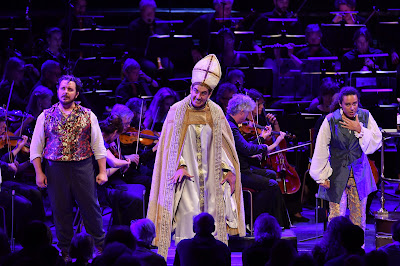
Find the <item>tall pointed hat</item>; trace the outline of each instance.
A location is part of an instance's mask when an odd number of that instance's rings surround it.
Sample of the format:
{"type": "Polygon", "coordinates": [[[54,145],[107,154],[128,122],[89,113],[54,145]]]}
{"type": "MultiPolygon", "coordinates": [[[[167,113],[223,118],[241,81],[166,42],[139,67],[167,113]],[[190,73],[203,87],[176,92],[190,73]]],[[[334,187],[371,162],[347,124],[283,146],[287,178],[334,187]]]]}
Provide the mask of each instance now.
{"type": "Polygon", "coordinates": [[[217,86],[221,78],[221,66],[215,54],[210,54],[205,57],[196,63],[193,69],[192,74],[192,85],[201,85],[206,87],[212,90],[217,86]]]}

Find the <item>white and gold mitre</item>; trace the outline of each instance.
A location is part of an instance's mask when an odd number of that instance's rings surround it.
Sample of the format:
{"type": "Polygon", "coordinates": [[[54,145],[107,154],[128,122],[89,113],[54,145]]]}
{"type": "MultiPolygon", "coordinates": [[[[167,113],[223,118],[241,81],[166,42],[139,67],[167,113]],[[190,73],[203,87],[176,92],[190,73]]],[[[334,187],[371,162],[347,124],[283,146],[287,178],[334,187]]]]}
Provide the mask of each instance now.
{"type": "Polygon", "coordinates": [[[196,63],[193,69],[192,74],[192,85],[202,85],[212,90],[217,86],[221,78],[221,67],[216,55],[210,54],[205,57],[196,63]]]}

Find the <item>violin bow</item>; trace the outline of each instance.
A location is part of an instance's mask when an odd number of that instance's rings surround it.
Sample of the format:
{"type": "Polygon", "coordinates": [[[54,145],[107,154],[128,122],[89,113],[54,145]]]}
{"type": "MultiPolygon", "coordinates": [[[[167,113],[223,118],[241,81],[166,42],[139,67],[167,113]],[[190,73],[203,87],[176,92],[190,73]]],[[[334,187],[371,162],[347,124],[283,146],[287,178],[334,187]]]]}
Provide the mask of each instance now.
{"type": "MultiPolygon", "coordinates": [[[[15,82],[14,80],[11,85],[11,86],[7,103],[6,108],[5,117],[6,131],[8,131],[8,127],[7,123],[9,106],[11,99],[12,94],[15,82]]],[[[14,159],[11,152],[11,146],[9,145],[7,145],[8,147],[9,161],[13,163],[14,163],[14,159]]],[[[14,179],[15,177],[15,172],[14,174],[14,179]]],[[[8,138],[8,136],[5,137],[8,138]]]]}

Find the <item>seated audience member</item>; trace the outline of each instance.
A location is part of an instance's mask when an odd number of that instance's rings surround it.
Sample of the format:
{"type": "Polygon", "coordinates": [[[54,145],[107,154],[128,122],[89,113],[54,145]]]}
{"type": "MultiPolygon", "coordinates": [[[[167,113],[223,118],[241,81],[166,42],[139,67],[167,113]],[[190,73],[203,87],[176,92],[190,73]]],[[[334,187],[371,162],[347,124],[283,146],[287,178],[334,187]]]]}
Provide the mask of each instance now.
{"type": "Polygon", "coordinates": [[[54,96],[56,96],[52,99],[52,103],[56,103],[57,101],[57,92],[57,86],[58,80],[61,76],[61,71],[60,64],[57,62],[53,60],[47,60],[42,64],[41,69],[41,73],[40,80],[36,83],[32,89],[32,91],[39,87],[41,88],[43,87],[48,89],[52,91],[54,96]]]}
{"type": "MultiPolygon", "coordinates": [[[[373,250],[366,254],[365,253],[364,262],[365,262],[364,265],[367,266],[377,266],[375,265],[384,266],[389,266],[389,258],[391,259],[388,255],[388,254],[381,250],[373,250]]],[[[391,264],[394,265],[399,264],[399,261],[396,261],[396,264],[391,264]]]]}
{"type": "Polygon", "coordinates": [[[162,126],[164,122],[168,112],[171,106],[178,101],[179,101],[179,97],[177,93],[173,90],[167,87],[163,87],[155,94],[153,99],[145,115],[146,117],[143,123],[144,128],[154,130],[161,133],[162,126]]]}
{"type": "Polygon", "coordinates": [[[62,31],[60,28],[54,27],[48,30],[46,34],[47,47],[42,53],[41,58],[42,62],[44,62],[48,60],[52,60],[58,62],[60,65],[61,70],[64,75],[68,72],[68,60],[62,48],[62,31]]]}
{"type": "Polygon", "coordinates": [[[152,242],[156,235],[154,223],[149,219],[139,219],[141,220],[132,221],[130,228],[133,235],[137,241],[137,247],[133,253],[133,257],[139,262],[143,265],[167,265],[165,259],[161,256],[159,254],[155,253],[150,249],[152,242]]]}
{"type": "Polygon", "coordinates": [[[361,71],[382,70],[386,69],[386,62],[384,57],[372,58],[368,57],[364,58],[357,57],[360,55],[367,54],[380,54],[384,53],[381,50],[370,47],[372,43],[372,38],[370,33],[366,27],[362,27],[355,32],[353,39],[355,48],[343,55],[342,60],[342,71],[361,71]]]}
{"type": "MultiPolygon", "coordinates": [[[[121,266],[123,260],[124,262],[126,258],[131,258],[132,256],[132,249],[131,249],[124,244],[117,241],[115,241],[108,244],[104,247],[104,250],[101,255],[94,258],[91,265],[96,266],[106,266],[110,265],[121,266]]],[[[132,266],[141,265],[139,264],[132,263],[128,264],[124,264],[127,265],[132,266]]]]}
{"type": "Polygon", "coordinates": [[[274,217],[266,213],[259,215],[254,224],[254,232],[255,242],[249,247],[244,250],[242,254],[242,261],[244,266],[259,265],[265,265],[265,263],[269,261],[272,247],[281,237],[281,232],[282,230],[277,221],[274,217]]]}
{"type": "Polygon", "coordinates": [[[223,28],[218,32],[217,43],[217,56],[220,62],[222,71],[225,74],[228,67],[245,67],[249,66],[249,60],[246,55],[235,52],[235,38],[234,34],[231,30],[227,28],[223,28]]]}
{"type": "Polygon", "coordinates": [[[175,254],[174,265],[194,265],[192,266],[201,265],[231,265],[231,253],[228,247],[222,242],[214,238],[213,233],[215,230],[214,218],[208,213],[201,213],[193,218],[193,230],[196,235],[191,239],[181,240],[177,245],[175,254]]]}
{"type": "Polygon", "coordinates": [[[6,231],[5,233],[1,227],[0,230],[0,265],[3,265],[3,263],[7,256],[11,254],[11,250],[9,242],[6,231]]]}
{"type": "Polygon", "coordinates": [[[130,159],[124,160],[116,158],[110,145],[123,132],[123,125],[121,120],[117,115],[112,115],[99,123],[102,133],[107,153],[106,159],[107,163],[107,171],[108,181],[103,186],[98,187],[99,201],[103,204],[111,207],[112,209],[113,225],[129,225],[132,220],[144,217],[143,216],[143,191],[145,191],[145,186],[138,184],[126,184],[116,172],[120,169],[127,169],[131,163],[130,159]]]}
{"type": "Polygon", "coordinates": [[[132,121],[131,122],[131,126],[137,129],[139,128],[140,116],[141,116],[142,125],[145,119],[145,116],[147,109],[146,101],[145,100],[140,98],[134,97],[135,98],[130,98],[126,104],[125,105],[132,111],[133,115],[132,121]]]}
{"type": "MultiPolygon", "coordinates": [[[[332,21],[334,23],[339,23],[343,22],[346,24],[364,24],[365,22],[365,18],[359,16],[358,14],[345,13],[343,14],[336,14],[332,21]]],[[[355,11],[356,9],[356,0],[335,0],[335,9],[341,12],[348,12],[355,11]]]]}
{"type": "Polygon", "coordinates": [[[220,84],[218,87],[218,88],[215,101],[222,109],[224,113],[225,114],[226,114],[229,100],[231,99],[234,94],[238,93],[238,89],[237,88],[234,84],[227,82],[226,83],[220,84]]]}
{"type": "Polygon", "coordinates": [[[211,32],[217,32],[223,28],[231,28],[234,24],[234,20],[229,19],[224,21],[224,18],[231,18],[232,6],[235,0],[229,0],[225,1],[219,0],[213,0],[213,5],[216,12],[203,15],[197,18],[186,28],[185,32],[193,36],[193,38],[199,40],[199,50],[204,51],[209,51],[210,47],[209,46],[210,44],[211,32]]]}
{"type": "Polygon", "coordinates": [[[37,69],[32,66],[34,65],[27,64],[26,66],[24,61],[16,57],[11,57],[7,62],[5,66],[3,78],[0,84],[0,106],[7,105],[9,94],[12,87],[12,92],[9,105],[9,110],[25,110],[26,106],[28,102],[30,91],[32,87],[37,81],[40,75],[37,69]]]}
{"type": "Polygon", "coordinates": [[[163,21],[155,17],[157,6],[155,0],[141,0],[139,3],[140,17],[137,18],[130,23],[128,29],[128,33],[127,47],[130,52],[130,55],[138,60],[144,71],[152,76],[156,74],[158,60],[161,60],[162,66],[172,72],[173,66],[169,59],[165,57],[159,59],[146,57],[146,49],[148,45],[149,37],[156,35],[167,35],[170,31],[167,23],[158,23],[163,21]]]}
{"type": "Polygon", "coordinates": [[[104,248],[105,248],[110,244],[116,242],[123,244],[127,247],[133,252],[136,248],[137,244],[136,242],[137,242],[135,238],[131,232],[129,226],[121,225],[117,225],[119,226],[112,226],[108,232],[107,232],[104,243],[104,248]]]}
{"type": "Polygon", "coordinates": [[[342,216],[338,216],[331,220],[331,221],[328,225],[327,229],[324,233],[324,235],[322,239],[319,243],[315,245],[312,251],[312,254],[317,263],[317,265],[322,266],[328,261],[339,256],[344,253],[344,249],[341,243],[341,235],[345,227],[352,224],[350,220],[346,217],[342,216]]]}
{"type": "Polygon", "coordinates": [[[351,223],[349,224],[344,224],[341,232],[336,232],[336,234],[340,234],[340,245],[344,248],[345,252],[341,255],[326,262],[325,265],[328,266],[344,265],[345,260],[352,255],[364,256],[365,252],[362,247],[364,244],[364,231],[358,226],[351,223]]]}
{"type": "Polygon", "coordinates": [[[293,242],[294,241],[283,239],[279,239],[274,245],[271,250],[271,255],[269,261],[264,265],[269,266],[291,266],[297,256],[297,251],[293,242]]]}
{"type": "Polygon", "coordinates": [[[329,77],[322,79],[322,83],[320,89],[320,94],[317,98],[313,99],[309,106],[308,111],[311,113],[319,113],[325,115],[331,112],[330,108],[333,101],[334,95],[338,93],[339,91],[339,87],[338,83],[332,78],[329,77]]]}
{"type": "Polygon", "coordinates": [[[393,243],[391,243],[379,248],[379,250],[383,251],[384,252],[388,255],[388,265],[391,266],[398,265],[398,264],[400,260],[400,221],[398,221],[393,224],[391,229],[392,233],[392,235],[393,243]]]}
{"type": "Polygon", "coordinates": [[[72,265],[80,266],[84,266],[89,264],[89,259],[90,261],[93,257],[94,249],[94,240],[92,236],[88,234],[84,233],[78,233],[72,238],[70,247],[69,252],[71,258],[76,260],[72,265]]]}
{"type": "Polygon", "coordinates": [[[292,266],[317,266],[316,262],[312,256],[308,253],[304,253],[302,254],[297,256],[293,261],[291,265],[292,266]]]}
{"type": "Polygon", "coordinates": [[[21,243],[23,248],[19,251],[14,253],[5,261],[4,265],[64,265],[63,258],[59,256],[59,252],[56,248],[52,246],[52,235],[49,227],[42,222],[38,221],[33,221],[23,228],[23,237],[21,243]]]}
{"type": "Polygon", "coordinates": [[[331,52],[321,45],[322,34],[321,30],[318,24],[311,24],[309,25],[308,25],[305,31],[307,45],[309,46],[302,49],[296,53],[296,56],[300,59],[306,59],[309,57],[323,57],[332,56],[331,52]]]}
{"type": "Polygon", "coordinates": [[[236,86],[239,91],[244,89],[244,81],[245,77],[244,72],[238,69],[235,69],[230,71],[229,72],[227,75],[226,81],[236,86]]]}
{"type": "Polygon", "coordinates": [[[124,63],[122,71],[124,76],[124,79],[118,86],[115,93],[117,98],[117,102],[124,104],[132,97],[137,97],[146,95],[149,96],[153,95],[152,90],[149,86],[156,88],[158,87],[158,83],[150,77],[145,74],[142,70],[138,62],[134,59],[128,58],[124,63]]]}

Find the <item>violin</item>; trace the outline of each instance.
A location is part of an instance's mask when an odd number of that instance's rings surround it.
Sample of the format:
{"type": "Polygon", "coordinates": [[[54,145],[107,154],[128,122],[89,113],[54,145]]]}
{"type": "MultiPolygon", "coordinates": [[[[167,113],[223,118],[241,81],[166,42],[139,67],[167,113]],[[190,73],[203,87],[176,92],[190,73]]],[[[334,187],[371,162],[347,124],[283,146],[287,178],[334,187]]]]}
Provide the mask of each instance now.
{"type": "MultiPolygon", "coordinates": [[[[159,139],[158,133],[156,131],[156,133],[150,130],[142,130],[139,136],[139,140],[142,145],[147,146],[152,145],[155,141],[159,139]]],[[[137,141],[138,139],[138,130],[132,127],[130,127],[126,132],[121,134],[119,137],[121,143],[128,145],[133,143],[137,141]]]]}
{"type": "MultiPolygon", "coordinates": [[[[269,168],[274,170],[277,174],[277,180],[282,194],[293,194],[297,192],[300,188],[301,184],[299,176],[294,167],[289,164],[286,158],[285,152],[283,151],[274,154],[267,157],[263,157],[261,164],[261,168],[269,168]]],[[[255,132],[257,129],[257,134],[260,134],[265,127],[259,125],[252,121],[242,123],[241,130],[243,132],[248,131],[249,136],[253,135],[256,136],[255,132]],[[250,122],[254,123],[250,126],[250,122]],[[253,127],[253,130],[249,129],[253,127]],[[252,133],[249,132],[252,131],[252,133]]],[[[287,148],[287,144],[284,138],[275,149],[275,151],[283,150],[287,148]]],[[[265,141],[267,145],[272,145],[275,140],[274,137],[269,140],[265,141]]],[[[295,135],[287,133],[288,138],[294,139],[295,135]]],[[[275,135],[279,135],[281,132],[274,131],[270,134],[275,135]]]]}
{"type": "MultiPolygon", "coordinates": [[[[16,136],[11,132],[7,131],[2,135],[0,137],[0,149],[4,148],[7,145],[13,147],[17,146],[18,144],[18,140],[24,139],[22,137],[16,136]]],[[[21,152],[28,154],[30,153],[30,147],[29,143],[27,143],[22,147],[21,152]]]]}
{"type": "MultiPolygon", "coordinates": [[[[242,136],[244,134],[255,135],[255,131],[257,130],[257,135],[261,134],[261,131],[266,129],[262,126],[257,124],[256,122],[250,121],[245,121],[247,122],[243,122],[240,127],[240,131],[242,132],[242,136]]],[[[285,137],[292,140],[293,139],[297,137],[286,131],[286,135],[285,137]]],[[[280,131],[271,131],[271,135],[280,135],[280,131]]]]}

